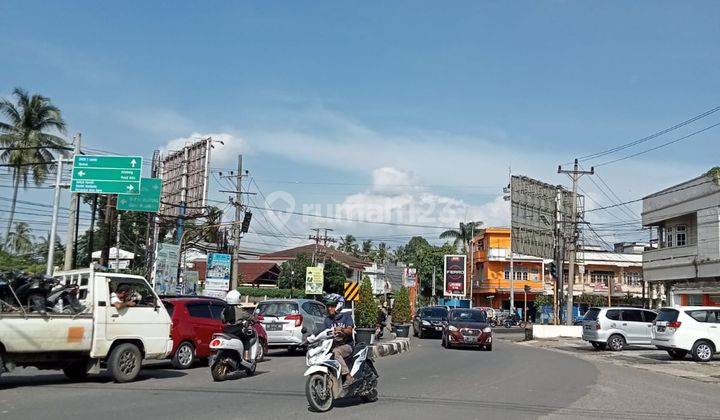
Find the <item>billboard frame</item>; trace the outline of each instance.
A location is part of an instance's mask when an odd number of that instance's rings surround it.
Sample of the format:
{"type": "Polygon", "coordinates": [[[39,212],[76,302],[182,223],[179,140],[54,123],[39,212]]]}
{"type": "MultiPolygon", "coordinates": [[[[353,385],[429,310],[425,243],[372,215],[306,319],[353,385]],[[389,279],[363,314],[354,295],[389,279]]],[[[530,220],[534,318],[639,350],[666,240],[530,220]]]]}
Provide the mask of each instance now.
{"type": "Polygon", "coordinates": [[[465,298],[467,294],[467,255],[461,254],[447,254],[443,256],[443,297],[460,298],[465,298]],[[448,287],[447,289],[448,281],[448,258],[453,258],[457,257],[462,259],[463,275],[462,285],[463,293],[461,294],[452,293],[448,293],[448,287]]]}

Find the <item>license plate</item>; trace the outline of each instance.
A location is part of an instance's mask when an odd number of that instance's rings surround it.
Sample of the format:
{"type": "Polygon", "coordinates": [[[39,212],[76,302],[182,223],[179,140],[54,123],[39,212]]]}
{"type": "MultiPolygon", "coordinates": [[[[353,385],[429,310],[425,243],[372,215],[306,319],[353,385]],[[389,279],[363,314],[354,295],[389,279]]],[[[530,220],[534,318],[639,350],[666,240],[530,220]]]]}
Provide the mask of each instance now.
{"type": "Polygon", "coordinates": [[[476,338],[474,337],[464,337],[464,341],[467,343],[471,343],[476,341],[476,338]]]}
{"type": "Polygon", "coordinates": [[[586,326],[588,325],[584,326],[584,329],[587,330],[591,330],[591,326],[586,326]]]}
{"type": "Polygon", "coordinates": [[[268,331],[281,331],[282,329],[282,324],[278,323],[273,323],[269,324],[266,324],[265,329],[268,331]]]}
{"type": "Polygon", "coordinates": [[[443,327],[435,327],[435,330],[438,331],[442,331],[443,329],[443,327]]]}
{"type": "Polygon", "coordinates": [[[658,332],[663,332],[665,331],[665,327],[661,326],[658,326],[657,329],[658,332]]]}

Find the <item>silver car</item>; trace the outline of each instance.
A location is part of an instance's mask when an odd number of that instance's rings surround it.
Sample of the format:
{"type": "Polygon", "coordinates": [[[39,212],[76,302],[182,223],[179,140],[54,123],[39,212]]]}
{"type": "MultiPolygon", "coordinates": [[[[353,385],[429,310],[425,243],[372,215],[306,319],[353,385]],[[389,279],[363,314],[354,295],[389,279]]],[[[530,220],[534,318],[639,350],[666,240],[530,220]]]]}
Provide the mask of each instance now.
{"type": "Polygon", "coordinates": [[[307,336],[311,334],[319,325],[323,323],[327,313],[324,305],[319,301],[304,299],[280,299],[264,301],[258,304],[255,313],[262,324],[267,334],[269,347],[287,347],[291,353],[303,345],[307,336]]]}
{"type": "Polygon", "coordinates": [[[628,345],[651,345],[653,320],[658,316],[656,312],[650,310],[630,307],[618,307],[604,308],[591,308],[586,312],[582,323],[583,331],[582,338],[592,344],[595,349],[601,350],[607,347],[613,351],[620,351],[628,345]]]}

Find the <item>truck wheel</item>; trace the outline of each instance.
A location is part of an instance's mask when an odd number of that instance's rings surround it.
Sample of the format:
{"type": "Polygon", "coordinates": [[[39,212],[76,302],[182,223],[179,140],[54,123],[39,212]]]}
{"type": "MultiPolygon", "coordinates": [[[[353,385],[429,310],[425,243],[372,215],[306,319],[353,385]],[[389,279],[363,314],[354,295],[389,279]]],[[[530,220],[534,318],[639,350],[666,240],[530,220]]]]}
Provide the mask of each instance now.
{"type": "Polygon", "coordinates": [[[134,380],[137,376],[141,368],[142,358],[142,354],[136,345],[129,343],[123,343],[114,348],[109,357],[107,364],[108,368],[116,382],[122,383],[134,380]]]}
{"type": "Polygon", "coordinates": [[[82,360],[80,361],[75,361],[68,364],[63,370],[66,377],[72,380],[77,381],[85,379],[88,375],[88,364],[87,360],[82,360]]]}
{"type": "Polygon", "coordinates": [[[191,343],[187,342],[182,342],[178,347],[171,361],[174,368],[179,369],[186,369],[190,368],[193,364],[195,360],[195,348],[191,343]]]}

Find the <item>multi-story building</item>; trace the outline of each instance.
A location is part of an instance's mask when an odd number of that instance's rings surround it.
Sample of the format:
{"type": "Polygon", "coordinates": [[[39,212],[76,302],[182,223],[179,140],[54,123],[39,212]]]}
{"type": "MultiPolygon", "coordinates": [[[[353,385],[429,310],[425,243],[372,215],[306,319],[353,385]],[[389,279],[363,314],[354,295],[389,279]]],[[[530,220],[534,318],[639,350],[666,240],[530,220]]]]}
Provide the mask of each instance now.
{"type": "Polygon", "coordinates": [[[651,249],[644,252],[644,275],[654,292],[661,297],[655,304],[712,305],[720,305],[720,168],[716,168],[701,176],[650,195],[643,198],[642,222],[644,226],[652,228],[657,232],[657,249],[651,249]]]}
{"type": "MultiPolygon", "coordinates": [[[[510,259],[511,232],[509,228],[489,228],[474,238],[473,245],[474,249],[472,275],[473,305],[478,306],[490,306],[509,310],[511,287],[514,291],[515,308],[523,308],[525,295],[525,286],[530,286],[527,295],[529,317],[533,318],[535,314],[534,300],[539,295],[553,295],[555,281],[547,270],[550,260],[532,256],[513,254],[512,259],[514,281],[511,286],[510,259]]],[[[613,252],[594,247],[585,246],[577,255],[577,267],[573,291],[573,296],[588,295],[597,295],[611,298],[614,303],[628,295],[639,298],[648,296],[642,272],[642,255],[636,246],[621,246],[617,249],[630,252],[613,252]]],[[[568,278],[568,263],[564,268],[565,278],[568,278]]]]}

